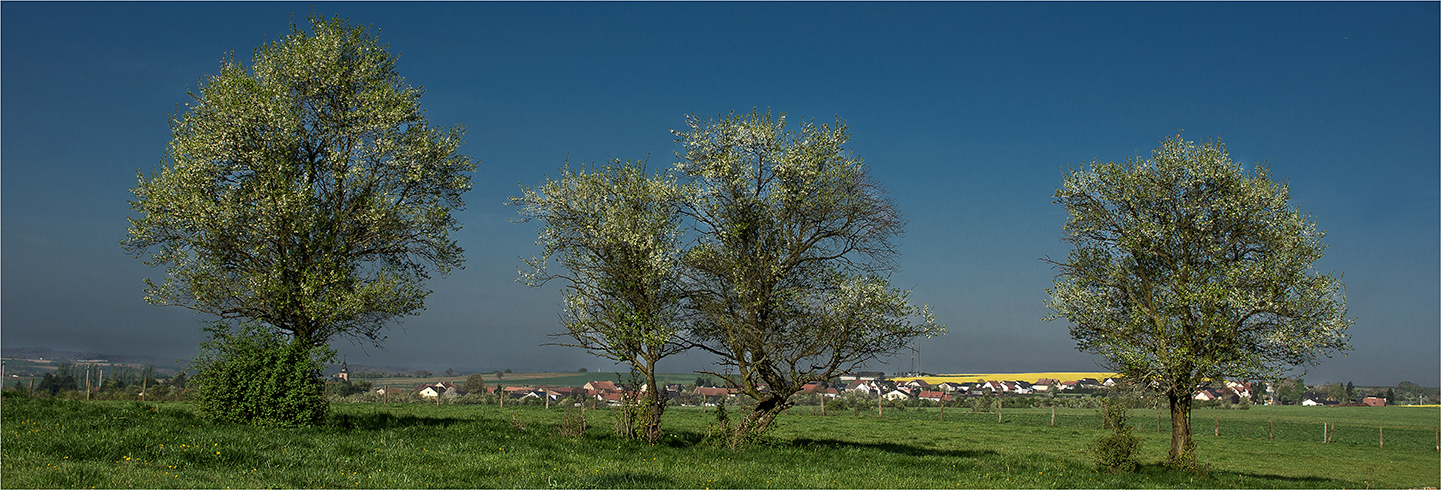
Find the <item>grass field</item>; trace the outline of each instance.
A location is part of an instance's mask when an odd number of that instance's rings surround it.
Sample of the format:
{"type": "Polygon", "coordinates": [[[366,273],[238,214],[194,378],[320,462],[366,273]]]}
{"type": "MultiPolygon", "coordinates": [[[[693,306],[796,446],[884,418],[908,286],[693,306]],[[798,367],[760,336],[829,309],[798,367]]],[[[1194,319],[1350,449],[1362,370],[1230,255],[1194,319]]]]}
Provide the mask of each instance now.
{"type": "Polygon", "coordinates": [[[185,403],[87,402],[6,397],[0,407],[0,475],[6,487],[351,487],[535,487],[976,488],[1199,488],[1296,488],[1437,487],[1441,458],[1433,447],[1411,447],[1389,441],[1385,448],[1371,444],[1294,439],[1209,434],[1212,413],[1223,425],[1275,421],[1305,425],[1327,419],[1360,425],[1411,426],[1422,432],[1436,428],[1439,409],[1258,407],[1245,411],[1197,410],[1197,441],[1200,458],[1210,466],[1210,475],[1165,471],[1158,466],[1166,451],[1169,436],[1146,429],[1146,411],[1135,412],[1142,444],[1142,469],[1123,475],[1096,473],[1084,455],[1086,445],[1105,432],[1093,427],[1093,410],[1058,410],[1058,426],[1049,426],[1049,409],[1007,409],[1000,424],[996,414],[949,410],[942,422],[938,410],[888,410],[883,419],[870,412],[824,417],[809,415],[811,406],[783,415],[765,443],[737,452],[700,444],[714,412],[675,408],[667,412],[665,442],[652,446],[611,436],[609,410],[587,412],[592,428],[581,438],[556,435],[561,410],[530,407],[500,409],[491,405],[337,404],[327,425],[303,429],[271,429],[215,424],[196,418],[185,403]]]}

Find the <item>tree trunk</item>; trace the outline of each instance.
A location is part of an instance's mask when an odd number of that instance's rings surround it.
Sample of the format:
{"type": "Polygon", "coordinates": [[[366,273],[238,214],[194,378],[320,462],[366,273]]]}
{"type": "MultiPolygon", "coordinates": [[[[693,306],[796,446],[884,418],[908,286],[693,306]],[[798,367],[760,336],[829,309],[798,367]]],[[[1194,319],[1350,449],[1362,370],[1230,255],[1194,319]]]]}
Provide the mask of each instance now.
{"type": "Polygon", "coordinates": [[[1171,447],[1168,456],[1168,465],[1174,468],[1194,467],[1194,444],[1192,440],[1191,425],[1191,397],[1184,393],[1173,393],[1168,393],[1168,399],[1170,406],[1172,433],[1171,447]]]}
{"type": "Polygon", "coordinates": [[[731,449],[737,449],[747,444],[766,431],[779,413],[789,407],[784,398],[773,396],[760,401],[752,411],[737,425],[732,436],[731,449]]]}
{"type": "Polygon", "coordinates": [[[654,368],[646,370],[645,374],[649,388],[646,394],[642,425],[642,435],[649,444],[655,444],[660,441],[662,434],[660,422],[664,409],[664,403],[660,396],[660,388],[656,383],[654,368]]]}

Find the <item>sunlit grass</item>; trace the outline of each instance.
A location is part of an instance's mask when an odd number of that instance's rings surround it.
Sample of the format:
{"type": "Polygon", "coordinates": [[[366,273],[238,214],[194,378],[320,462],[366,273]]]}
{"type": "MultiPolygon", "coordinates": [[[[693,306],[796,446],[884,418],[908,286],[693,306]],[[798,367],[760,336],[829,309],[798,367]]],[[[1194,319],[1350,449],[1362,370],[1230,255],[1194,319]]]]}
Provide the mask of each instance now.
{"type": "Polygon", "coordinates": [[[0,423],[0,474],[6,487],[78,488],[83,487],[248,487],[421,488],[435,487],[716,488],[884,488],[1353,487],[1437,487],[1438,453],[1428,450],[1231,437],[1197,437],[1200,454],[1212,470],[1208,476],[1159,468],[1169,440],[1165,434],[1142,432],[1142,470],[1124,475],[1097,474],[1085,457],[1085,446],[1104,432],[1090,427],[1054,427],[1022,421],[1040,416],[1040,410],[1014,410],[1015,417],[999,424],[991,414],[953,414],[940,422],[938,412],[888,411],[886,417],[784,415],[763,444],[738,452],[699,444],[715,411],[674,408],[666,413],[666,439],[654,446],[611,436],[609,411],[587,412],[592,428],[581,438],[559,437],[554,430],[562,412],[533,407],[338,404],[327,426],[301,429],[268,429],[211,423],[195,417],[183,403],[83,402],[5,398],[0,423]],[[510,423],[513,415],[529,428],[522,433],[510,423]]]}

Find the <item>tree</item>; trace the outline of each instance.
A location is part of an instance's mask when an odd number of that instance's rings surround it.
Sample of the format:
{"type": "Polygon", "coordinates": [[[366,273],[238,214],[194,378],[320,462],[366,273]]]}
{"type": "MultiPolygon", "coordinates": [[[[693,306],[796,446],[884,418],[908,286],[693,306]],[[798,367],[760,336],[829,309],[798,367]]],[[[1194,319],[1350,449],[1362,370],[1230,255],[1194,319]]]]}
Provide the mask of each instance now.
{"type": "Polygon", "coordinates": [[[461,227],[451,213],[463,207],[462,193],[470,188],[474,162],[458,152],[464,128],[438,129],[429,126],[418,103],[423,90],[413,87],[395,71],[395,58],[363,27],[350,27],[346,21],[311,16],[309,34],[293,24],[291,34],[257,49],[248,68],[232,57],[223,61],[219,73],[203,78],[185,113],[171,118],[172,135],[162,168],[150,176],[139,175],[131,207],[141,217],[132,219],[123,247],[149,265],[168,267],[161,285],[147,280],[146,300],[157,305],[176,305],[217,316],[220,322],[275,329],[299,346],[322,350],[337,335],[380,345],[385,325],[423,309],[424,283],[432,270],[445,274],[462,264],[462,250],[448,235],[461,227]]]}
{"type": "Polygon", "coordinates": [[[1302,377],[1298,377],[1294,379],[1281,379],[1276,382],[1276,391],[1279,404],[1284,405],[1290,405],[1300,403],[1305,395],[1307,388],[1302,377]]]}
{"type": "Polygon", "coordinates": [[[652,444],[661,438],[660,420],[665,401],[657,387],[656,366],[660,360],[684,349],[676,341],[681,329],[682,289],[679,278],[681,239],[680,189],[674,177],[663,173],[652,176],[643,163],[617,160],[603,166],[573,170],[566,164],[559,177],[536,187],[522,187],[522,196],[510,198],[510,204],[519,206],[523,222],[535,220],[542,222],[537,241],[543,253],[526,261],[530,269],[521,273],[522,282],[537,288],[556,278],[565,281],[563,332],[554,335],[572,340],[555,344],[583,348],[594,355],[629,365],[633,372],[643,377],[647,385],[637,421],[642,435],[652,444]],[[554,259],[565,271],[552,273],[547,266],[554,259]]]}
{"type": "Polygon", "coordinates": [[[754,111],[747,115],[732,114],[708,121],[688,116],[686,131],[673,131],[682,147],[675,169],[690,180],[683,211],[700,235],[684,257],[691,322],[687,343],[717,355],[719,364],[735,374],[710,372],[757,401],[751,413],[736,424],[732,448],[765,431],[777,415],[791,406],[787,399],[809,381],[825,381],[876,359],[893,355],[914,338],[945,333],[925,308],[910,304],[907,291],[889,287],[888,272],[895,270],[893,238],[901,234],[904,222],[899,210],[870,175],[864,163],[844,148],[850,137],[844,122],[838,119],[834,126],[804,122],[796,129],[788,128],[784,113],[778,117],[754,111]]]}
{"type": "Polygon", "coordinates": [[[485,387],[483,376],[479,374],[470,374],[466,379],[462,386],[462,391],[474,394],[483,394],[485,387]]]}
{"type": "Polygon", "coordinates": [[[1195,464],[1190,429],[1190,399],[1213,379],[1273,379],[1289,365],[1315,364],[1322,357],[1348,348],[1345,330],[1355,321],[1347,317],[1339,277],[1315,272],[1312,265],[1322,256],[1324,232],[1291,204],[1288,184],[1272,181],[1269,167],[1260,163],[1250,172],[1231,160],[1220,141],[1195,144],[1178,136],[1166,138],[1147,160],[1136,158],[1068,170],[1054,200],[1068,211],[1064,240],[1074,247],[1065,261],[1050,261],[1059,271],[1047,305],[1055,311],[1046,319],[1066,318],[1079,349],[1101,355],[1115,372],[1164,392],[1172,409],[1172,442],[1168,463],[1174,466],[1195,464]]]}
{"type": "Polygon", "coordinates": [[[1344,402],[1349,401],[1346,397],[1346,390],[1344,385],[1338,382],[1334,382],[1323,385],[1322,388],[1328,399],[1337,402],[1344,402]]]}

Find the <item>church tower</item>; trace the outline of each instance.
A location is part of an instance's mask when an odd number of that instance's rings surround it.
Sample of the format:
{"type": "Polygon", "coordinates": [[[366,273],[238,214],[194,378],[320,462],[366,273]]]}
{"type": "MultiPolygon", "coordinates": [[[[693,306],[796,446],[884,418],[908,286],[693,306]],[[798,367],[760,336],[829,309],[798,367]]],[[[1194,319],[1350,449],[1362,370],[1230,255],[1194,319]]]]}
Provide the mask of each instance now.
{"type": "Polygon", "coordinates": [[[348,382],[348,367],[345,360],[343,360],[342,365],[338,374],[338,378],[348,382]]]}

